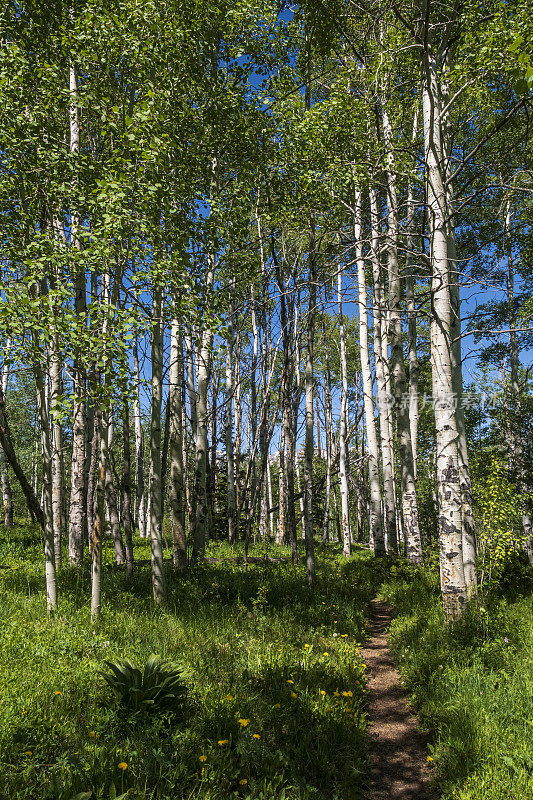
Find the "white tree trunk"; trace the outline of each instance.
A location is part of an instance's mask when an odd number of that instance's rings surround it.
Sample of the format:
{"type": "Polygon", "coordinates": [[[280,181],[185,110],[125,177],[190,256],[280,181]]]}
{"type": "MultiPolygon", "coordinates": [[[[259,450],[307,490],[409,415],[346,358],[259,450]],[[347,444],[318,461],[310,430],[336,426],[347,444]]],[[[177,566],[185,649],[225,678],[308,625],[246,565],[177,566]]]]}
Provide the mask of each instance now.
{"type": "Polygon", "coordinates": [[[153,292],[151,344],[152,364],[152,391],[150,437],[150,474],[149,497],[149,516],[151,551],[151,567],[153,596],[156,603],[160,604],[164,602],[166,591],[163,558],[162,535],[162,521],[161,426],[163,367],[163,290],[161,286],[155,285],[153,292]]]}
{"type": "MultiPolygon", "coordinates": [[[[343,543],[343,555],[348,558],[351,553],[350,519],[349,512],[349,484],[347,470],[347,419],[348,413],[347,409],[348,397],[347,363],[346,354],[346,337],[342,301],[342,283],[343,273],[339,268],[337,279],[337,299],[339,319],[341,393],[339,416],[339,483],[341,502],[341,520],[343,543]]],[[[328,447],[328,474],[331,475],[331,447],[328,447]]]]}
{"type": "Polygon", "coordinates": [[[369,191],[371,227],[371,257],[374,287],[373,306],[373,344],[376,376],[378,408],[380,424],[379,428],[382,459],[385,536],[385,548],[394,552],[396,548],[396,512],[394,486],[394,455],[392,431],[390,380],[389,368],[385,294],[381,272],[379,218],[376,191],[370,186],[369,191]]]}
{"type": "Polygon", "coordinates": [[[233,328],[234,308],[230,305],[228,324],[228,333],[226,353],[226,393],[225,416],[225,442],[227,466],[227,505],[228,527],[228,539],[230,544],[234,544],[236,540],[236,507],[235,484],[235,468],[233,438],[233,410],[232,405],[234,392],[232,359],[233,351],[233,328]]]}
{"type": "Polygon", "coordinates": [[[372,378],[370,365],[368,331],[368,311],[365,266],[362,250],[361,192],[357,189],[355,198],[354,235],[358,282],[359,337],[361,368],[363,387],[364,410],[368,445],[368,471],[370,490],[370,537],[375,554],[382,555],[386,553],[382,518],[380,481],[379,476],[379,451],[374,412],[374,408],[372,392],[372,378]]]}
{"type": "Polygon", "coordinates": [[[185,481],[183,457],[182,398],[181,394],[183,375],[183,345],[180,324],[177,319],[173,318],[171,326],[171,342],[169,376],[169,423],[170,475],[170,504],[171,524],[173,543],[173,564],[175,569],[185,569],[187,565],[187,551],[185,521],[185,481]]]}
{"type": "Polygon", "coordinates": [[[427,46],[424,55],[423,115],[428,209],[430,226],[433,313],[431,321],[431,360],[437,448],[437,478],[439,513],[439,533],[441,588],[445,613],[452,618],[460,615],[465,605],[467,598],[463,559],[463,522],[459,464],[457,419],[454,399],[455,383],[453,373],[454,366],[452,304],[448,243],[447,208],[444,178],[442,170],[443,157],[439,117],[439,96],[436,67],[433,53],[427,46]]]}
{"type": "Polygon", "coordinates": [[[400,460],[403,521],[405,533],[407,559],[413,563],[421,563],[423,558],[415,480],[409,411],[409,401],[404,361],[401,313],[401,288],[398,252],[399,228],[395,167],[392,146],[392,133],[386,109],[383,107],[383,129],[388,150],[387,157],[388,161],[387,180],[388,229],[387,242],[389,278],[389,294],[391,349],[391,364],[398,432],[400,460]]]}
{"type": "Polygon", "coordinates": [[[144,445],[140,407],[140,375],[138,355],[138,348],[137,337],[135,337],[133,347],[134,385],[133,413],[136,456],[136,515],[139,534],[142,538],[146,538],[147,534],[146,525],[146,508],[145,499],[146,495],[145,486],[144,463],[144,445]]]}

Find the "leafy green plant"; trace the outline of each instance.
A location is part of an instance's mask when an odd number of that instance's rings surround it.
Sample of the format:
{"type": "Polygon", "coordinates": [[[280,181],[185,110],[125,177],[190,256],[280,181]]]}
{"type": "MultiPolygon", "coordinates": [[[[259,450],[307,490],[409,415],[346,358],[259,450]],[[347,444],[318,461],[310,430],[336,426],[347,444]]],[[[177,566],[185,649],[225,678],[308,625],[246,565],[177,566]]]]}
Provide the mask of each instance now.
{"type": "Polygon", "coordinates": [[[190,676],[183,667],[172,662],[165,662],[153,654],[148,660],[143,671],[127,660],[119,662],[104,661],[110,672],[99,672],[111,689],[117,700],[132,714],[144,714],[169,713],[175,716],[182,716],[187,692],[186,678],[190,676]]]}

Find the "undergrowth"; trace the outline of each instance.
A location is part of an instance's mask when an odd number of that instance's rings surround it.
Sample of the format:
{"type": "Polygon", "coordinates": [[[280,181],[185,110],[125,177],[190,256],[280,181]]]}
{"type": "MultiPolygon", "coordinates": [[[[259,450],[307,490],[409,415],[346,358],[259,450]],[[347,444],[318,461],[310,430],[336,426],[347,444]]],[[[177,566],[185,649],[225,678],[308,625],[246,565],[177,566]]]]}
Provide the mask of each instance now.
{"type": "Polygon", "coordinates": [[[533,797],[533,608],[531,600],[531,572],[518,560],[506,570],[498,584],[472,604],[462,620],[452,625],[445,624],[439,596],[438,574],[435,569],[410,567],[404,564],[397,564],[381,588],[381,595],[394,606],[396,616],[389,640],[405,684],[414,701],[423,724],[433,731],[435,744],[429,756],[443,800],[525,800],[533,797]]]}
{"type": "MultiPolygon", "coordinates": [[[[178,577],[167,563],[169,602],[163,611],[152,605],[149,565],[137,565],[133,580],[127,583],[123,569],[113,566],[111,545],[106,544],[102,617],[96,628],[90,623],[88,571],[64,567],[59,574],[60,607],[56,620],[46,619],[40,533],[21,526],[0,541],[0,595],[3,611],[0,621],[0,799],[71,800],[77,795],[105,800],[126,792],[128,800],[188,798],[198,800],[226,800],[230,797],[285,800],[354,799],[361,797],[365,768],[365,671],[357,648],[365,636],[365,610],[382,577],[366,551],[344,563],[333,545],[318,554],[317,590],[308,591],[302,568],[283,563],[238,564],[228,561],[203,565],[178,577]],[[182,664],[190,675],[184,719],[178,721],[164,714],[133,722],[114,704],[110,690],[99,673],[107,661],[129,660],[143,666],[152,654],[182,664]]],[[[225,545],[210,545],[210,556],[234,555],[225,545]]],[[[149,559],[147,543],[136,539],[137,558],[149,559]]],[[[271,555],[280,556],[280,548],[271,548],[271,555]]]]}

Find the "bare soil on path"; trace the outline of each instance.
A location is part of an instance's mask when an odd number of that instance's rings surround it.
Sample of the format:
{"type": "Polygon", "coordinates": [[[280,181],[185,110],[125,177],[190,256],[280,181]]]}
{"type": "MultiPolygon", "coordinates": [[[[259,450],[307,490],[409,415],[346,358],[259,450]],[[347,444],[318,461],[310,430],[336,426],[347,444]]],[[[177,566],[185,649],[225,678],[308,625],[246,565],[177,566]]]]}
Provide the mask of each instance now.
{"type": "Polygon", "coordinates": [[[387,643],[387,633],[392,617],[392,608],[380,600],[373,600],[370,623],[371,637],[360,650],[369,675],[368,690],[368,709],[371,723],[369,728],[370,744],[370,764],[368,800],[436,800],[437,795],[431,784],[431,774],[427,759],[427,745],[429,737],[420,731],[419,724],[410,707],[387,643]]]}

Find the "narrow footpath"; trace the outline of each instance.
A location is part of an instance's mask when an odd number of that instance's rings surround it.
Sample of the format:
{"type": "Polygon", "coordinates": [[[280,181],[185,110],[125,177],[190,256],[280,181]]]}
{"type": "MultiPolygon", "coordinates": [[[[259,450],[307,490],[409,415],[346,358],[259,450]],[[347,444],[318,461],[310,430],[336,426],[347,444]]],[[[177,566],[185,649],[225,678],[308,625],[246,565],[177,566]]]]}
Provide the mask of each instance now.
{"type": "Polygon", "coordinates": [[[430,785],[430,771],[427,760],[427,738],[420,730],[417,718],[412,713],[387,643],[387,633],[392,617],[392,609],[382,601],[373,600],[370,623],[371,637],[360,650],[369,673],[368,692],[368,707],[371,723],[369,728],[370,744],[370,779],[368,800],[436,800],[436,795],[430,785]]]}

